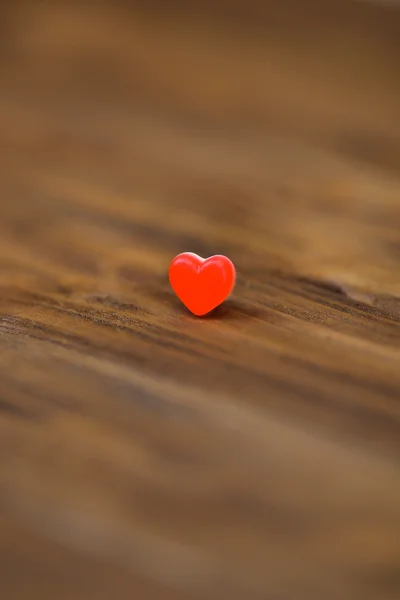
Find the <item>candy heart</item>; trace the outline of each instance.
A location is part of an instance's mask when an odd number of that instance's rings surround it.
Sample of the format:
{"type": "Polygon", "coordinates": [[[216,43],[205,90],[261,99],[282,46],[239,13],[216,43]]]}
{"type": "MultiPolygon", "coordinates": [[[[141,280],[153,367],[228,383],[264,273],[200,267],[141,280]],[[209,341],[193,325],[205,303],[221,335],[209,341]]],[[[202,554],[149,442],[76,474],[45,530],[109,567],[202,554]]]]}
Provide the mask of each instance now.
{"type": "Polygon", "coordinates": [[[233,289],[235,282],[235,268],[232,262],[225,256],[217,255],[204,259],[193,253],[182,253],[173,260],[169,269],[169,277],[171,286],[178,297],[191,312],[197,316],[204,316],[223,302],[233,289]]]}

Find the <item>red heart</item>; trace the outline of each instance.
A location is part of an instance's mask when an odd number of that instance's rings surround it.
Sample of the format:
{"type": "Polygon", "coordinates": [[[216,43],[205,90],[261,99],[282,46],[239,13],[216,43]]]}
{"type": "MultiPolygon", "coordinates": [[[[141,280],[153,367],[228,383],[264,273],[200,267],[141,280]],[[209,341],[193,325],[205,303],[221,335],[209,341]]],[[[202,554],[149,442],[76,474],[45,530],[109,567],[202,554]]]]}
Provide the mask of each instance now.
{"type": "Polygon", "coordinates": [[[169,277],[171,286],[178,297],[187,308],[197,316],[204,316],[223,302],[233,289],[235,282],[235,268],[232,262],[225,256],[217,255],[204,259],[193,253],[182,253],[173,260],[169,269],[169,277]]]}

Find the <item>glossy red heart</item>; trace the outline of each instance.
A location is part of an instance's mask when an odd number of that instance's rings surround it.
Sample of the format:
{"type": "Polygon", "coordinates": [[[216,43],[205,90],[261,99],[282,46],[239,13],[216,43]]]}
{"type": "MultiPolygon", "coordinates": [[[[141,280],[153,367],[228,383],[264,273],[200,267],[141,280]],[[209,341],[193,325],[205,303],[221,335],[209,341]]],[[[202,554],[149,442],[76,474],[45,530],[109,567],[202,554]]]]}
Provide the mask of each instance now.
{"type": "Polygon", "coordinates": [[[223,302],[233,289],[235,282],[235,268],[232,262],[225,256],[217,255],[204,259],[193,253],[182,253],[173,260],[169,269],[169,277],[171,286],[178,297],[187,308],[197,316],[204,316],[223,302]]]}

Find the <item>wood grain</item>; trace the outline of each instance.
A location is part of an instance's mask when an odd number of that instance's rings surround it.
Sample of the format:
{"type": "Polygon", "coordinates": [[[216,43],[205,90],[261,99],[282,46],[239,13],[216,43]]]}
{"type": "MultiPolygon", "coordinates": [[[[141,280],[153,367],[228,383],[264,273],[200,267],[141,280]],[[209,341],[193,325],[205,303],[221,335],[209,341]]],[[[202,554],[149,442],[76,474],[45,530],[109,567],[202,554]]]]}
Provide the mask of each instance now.
{"type": "Polygon", "coordinates": [[[8,600],[174,599],[289,600],[393,600],[400,595],[400,207],[400,10],[394,6],[356,2],[195,2],[160,2],[107,4],[18,2],[1,6],[0,91],[0,596],[8,600]],[[167,271],[171,259],[181,251],[229,255],[238,269],[238,282],[232,297],[208,318],[196,319],[184,310],[168,286],[167,271]]]}

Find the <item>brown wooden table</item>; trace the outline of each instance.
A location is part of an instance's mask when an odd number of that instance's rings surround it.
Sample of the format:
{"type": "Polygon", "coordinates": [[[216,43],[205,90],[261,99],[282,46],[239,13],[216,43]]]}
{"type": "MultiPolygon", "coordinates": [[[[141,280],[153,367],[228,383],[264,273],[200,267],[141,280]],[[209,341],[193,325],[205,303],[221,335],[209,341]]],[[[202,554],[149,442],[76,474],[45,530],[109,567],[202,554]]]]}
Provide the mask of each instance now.
{"type": "Polygon", "coordinates": [[[18,2],[0,8],[0,391],[0,597],[5,600],[181,600],[396,600],[400,591],[400,8],[379,3],[305,0],[259,1],[102,3],[18,2]],[[238,269],[238,284],[230,300],[208,318],[196,319],[185,311],[168,286],[167,271],[171,259],[181,251],[229,255],[238,269]]]}

